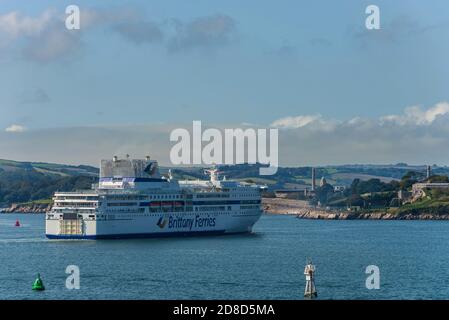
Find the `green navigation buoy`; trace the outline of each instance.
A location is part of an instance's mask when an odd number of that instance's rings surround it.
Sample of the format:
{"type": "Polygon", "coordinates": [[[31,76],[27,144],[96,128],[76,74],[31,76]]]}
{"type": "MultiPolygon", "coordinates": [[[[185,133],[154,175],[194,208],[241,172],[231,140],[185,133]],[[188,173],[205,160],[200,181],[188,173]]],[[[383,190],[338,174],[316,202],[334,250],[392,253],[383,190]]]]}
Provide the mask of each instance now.
{"type": "Polygon", "coordinates": [[[32,290],[37,291],[41,291],[45,290],[45,288],[42,279],[41,280],[40,275],[38,272],[37,278],[34,282],[32,288],[32,290]]]}

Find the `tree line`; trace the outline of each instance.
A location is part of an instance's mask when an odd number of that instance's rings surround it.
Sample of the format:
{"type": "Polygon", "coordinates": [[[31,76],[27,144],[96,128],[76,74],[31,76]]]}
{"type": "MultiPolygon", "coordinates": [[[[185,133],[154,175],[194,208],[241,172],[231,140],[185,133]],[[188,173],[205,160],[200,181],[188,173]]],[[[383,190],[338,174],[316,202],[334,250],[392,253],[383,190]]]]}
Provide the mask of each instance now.
{"type": "Polygon", "coordinates": [[[7,206],[13,203],[20,203],[46,199],[50,199],[55,191],[69,191],[90,188],[92,183],[96,182],[97,178],[86,176],[71,176],[49,175],[41,173],[35,170],[18,170],[14,171],[0,171],[0,205],[7,206]]]}

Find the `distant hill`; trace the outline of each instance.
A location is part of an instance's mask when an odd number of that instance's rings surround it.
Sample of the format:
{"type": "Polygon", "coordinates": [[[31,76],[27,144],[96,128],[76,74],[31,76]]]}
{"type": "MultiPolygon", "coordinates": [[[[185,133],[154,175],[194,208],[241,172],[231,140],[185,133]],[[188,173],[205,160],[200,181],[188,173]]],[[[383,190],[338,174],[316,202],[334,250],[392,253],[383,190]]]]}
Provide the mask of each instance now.
{"type": "MultiPolygon", "coordinates": [[[[70,191],[81,189],[90,188],[92,183],[98,180],[98,168],[82,165],[76,166],[35,162],[22,162],[7,160],[0,160],[0,206],[8,206],[12,203],[20,203],[52,198],[52,194],[56,191],[70,191]]],[[[364,181],[371,179],[379,179],[384,182],[401,179],[407,172],[414,171],[425,174],[426,166],[412,166],[403,163],[395,165],[345,165],[317,167],[316,172],[317,184],[321,177],[325,177],[329,184],[349,186],[355,178],[364,181]]],[[[260,164],[239,164],[237,165],[220,165],[221,177],[226,176],[227,179],[234,179],[243,181],[248,180],[262,184],[267,184],[270,189],[285,188],[293,188],[311,186],[311,167],[280,167],[275,175],[269,176],[259,176],[260,164]]],[[[175,178],[182,179],[205,179],[204,168],[196,167],[189,168],[173,168],[172,173],[175,178]]],[[[432,174],[449,175],[449,167],[432,166],[432,174]]],[[[161,173],[166,175],[169,167],[161,167],[161,173]]]]}
{"type": "Polygon", "coordinates": [[[42,173],[45,175],[64,176],[77,176],[81,175],[90,176],[98,176],[99,169],[95,167],[84,165],[75,166],[49,163],[35,162],[21,162],[17,161],[7,160],[0,159],[0,172],[11,172],[30,171],[34,171],[42,173]]]}
{"type": "MultiPolygon", "coordinates": [[[[318,184],[321,177],[325,177],[328,183],[335,185],[349,186],[355,178],[364,181],[372,179],[378,179],[383,182],[388,182],[394,180],[400,180],[407,172],[412,171],[419,172],[425,175],[426,169],[426,165],[414,166],[405,164],[391,165],[366,165],[344,165],[316,167],[316,178],[318,184]]],[[[221,176],[225,176],[229,179],[246,180],[251,180],[257,183],[267,184],[271,188],[290,188],[310,186],[312,177],[311,178],[312,167],[280,167],[275,175],[269,176],[259,176],[259,168],[263,165],[257,164],[240,164],[236,165],[228,165],[218,166],[221,172],[221,176]]],[[[203,168],[191,168],[187,169],[172,169],[174,177],[182,179],[191,179],[204,178],[203,168]]],[[[449,167],[444,167],[432,166],[432,174],[445,175],[449,175],[449,167]]]]}
{"type": "Polygon", "coordinates": [[[52,194],[56,191],[69,191],[77,189],[81,189],[90,188],[91,184],[97,181],[98,169],[94,167],[81,165],[82,166],[75,166],[45,163],[26,162],[22,162],[0,159],[0,206],[8,206],[13,203],[19,203],[39,200],[51,198],[52,194]]]}

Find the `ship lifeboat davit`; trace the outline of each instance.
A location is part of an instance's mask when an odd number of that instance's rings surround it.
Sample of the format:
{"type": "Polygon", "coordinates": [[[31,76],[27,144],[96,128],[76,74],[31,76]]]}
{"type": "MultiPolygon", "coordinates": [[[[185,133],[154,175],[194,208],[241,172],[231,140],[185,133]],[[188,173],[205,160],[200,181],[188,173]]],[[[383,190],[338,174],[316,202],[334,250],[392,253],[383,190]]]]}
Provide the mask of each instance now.
{"type": "Polygon", "coordinates": [[[21,226],[19,220],[16,220],[15,225],[16,227],[20,227],[21,226]]]}

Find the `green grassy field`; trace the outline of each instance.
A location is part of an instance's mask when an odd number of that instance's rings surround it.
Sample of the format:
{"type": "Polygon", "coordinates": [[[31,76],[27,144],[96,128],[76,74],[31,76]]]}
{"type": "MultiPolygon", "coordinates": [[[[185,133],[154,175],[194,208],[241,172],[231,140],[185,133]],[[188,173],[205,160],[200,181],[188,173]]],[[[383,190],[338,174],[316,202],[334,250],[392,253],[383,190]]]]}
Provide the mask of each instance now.
{"type": "Polygon", "coordinates": [[[431,214],[436,215],[449,214],[449,201],[443,201],[440,199],[425,199],[409,204],[404,205],[399,208],[390,209],[392,213],[399,215],[403,215],[410,214],[414,215],[421,214],[431,214]]]}

